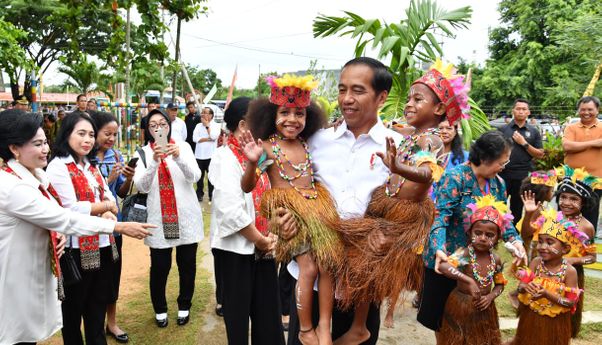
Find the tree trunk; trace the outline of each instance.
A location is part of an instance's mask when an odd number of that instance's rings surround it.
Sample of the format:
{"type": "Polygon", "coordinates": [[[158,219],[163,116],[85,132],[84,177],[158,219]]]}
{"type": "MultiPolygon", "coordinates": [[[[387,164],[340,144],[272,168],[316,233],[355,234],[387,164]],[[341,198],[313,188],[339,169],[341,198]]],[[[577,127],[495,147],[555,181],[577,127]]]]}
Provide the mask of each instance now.
{"type": "Polygon", "coordinates": [[[600,77],[600,75],[602,71],[602,63],[597,66],[597,67],[593,76],[590,82],[583,95],[584,96],[589,96],[593,95],[596,84],[600,77]]]}
{"type": "MultiPolygon", "coordinates": [[[[181,23],[181,18],[179,17],[178,16],[177,27],[176,45],[175,58],[175,62],[177,66],[179,64],[180,46],[181,23]]],[[[176,94],[177,76],[180,68],[176,68],[174,72],[172,83],[172,103],[175,103],[176,99],[176,94]]]]}

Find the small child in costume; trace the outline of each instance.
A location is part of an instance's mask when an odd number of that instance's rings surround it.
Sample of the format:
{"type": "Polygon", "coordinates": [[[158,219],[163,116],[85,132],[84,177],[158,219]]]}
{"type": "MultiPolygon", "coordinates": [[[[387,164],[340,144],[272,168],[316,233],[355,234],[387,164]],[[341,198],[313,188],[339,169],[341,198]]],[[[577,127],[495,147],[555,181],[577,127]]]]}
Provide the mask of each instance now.
{"type": "Polygon", "coordinates": [[[571,250],[570,242],[583,236],[574,223],[566,219],[563,214],[552,209],[547,209],[542,214],[534,225],[538,229],[537,248],[539,256],[532,260],[528,268],[521,268],[515,273],[520,282],[518,289],[521,304],[519,310],[519,322],[515,337],[509,344],[514,345],[566,345],[570,343],[571,333],[571,326],[570,313],[574,312],[583,291],[577,285],[577,273],[575,269],[563,256],[571,250]]]}
{"type": "MultiPolygon", "coordinates": [[[[555,169],[560,179],[558,186],[556,201],[559,209],[568,220],[576,224],[583,237],[579,239],[572,237],[569,244],[571,248],[568,254],[564,256],[569,264],[573,265],[577,272],[578,282],[579,288],[584,289],[584,274],[583,265],[595,263],[597,258],[596,251],[593,241],[595,234],[594,227],[587,219],[582,216],[582,210],[595,205],[593,189],[598,188],[602,185],[602,179],[595,177],[583,169],[573,169],[566,165],[555,169]]],[[[583,305],[583,296],[579,302],[575,312],[571,317],[572,328],[571,329],[573,339],[577,336],[580,330],[583,305]]]]}
{"type": "Polygon", "coordinates": [[[297,261],[300,270],[298,282],[295,290],[300,328],[299,337],[302,343],[326,345],[332,343],[330,329],[333,304],[333,276],[339,269],[342,258],[343,249],[336,228],[339,219],[334,202],[326,189],[314,180],[312,163],[306,140],[319,129],[323,127],[325,116],[318,106],[310,100],[310,91],[318,85],[312,76],[299,77],[287,75],[281,78],[270,77],[267,80],[271,87],[271,95],[269,99],[260,99],[251,103],[245,119],[250,130],[246,132],[241,139],[241,144],[249,161],[241,181],[242,189],[249,193],[254,187],[258,176],[256,172],[258,166],[266,165],[268,175],[272,188],[264,193],[261,202],[261,213],[269,219],[279,207],[290,211],[297,225],[298,233],[289,241],[278,239],[275,255],[278,261],[287,262],[293,259],[297,261]],[[315,332],[312,326],[312,298],[314,282],[318,275],[319,322],[315,332]],[[256,142],[253,135],[259,138],[256,142]],[[276,163],[268,165],[270,161],[276,163]]]}
{"type": "MultiPolygon", "coordinates": [[[[529,261],[534,258],[537,254],[536,246],[537,242],[536,230],[531,225],[532,222],[539,218],[544,207],[543,203],[551,201],[554,195],[554,191],[557,181],[557,176],[554,169],[549,171],[535,171],[530,173],[522,182],[520,189],[520,193],[524,206],[523,216],[516,225],[517,230],[519,231],[524,242],[525,249],[526,249],[529,261]]],[[[511,304],[517,310],[519,306],[518,295],[518,291],[515,289],[508,294],[511,304]]]]}
{"type": "Polygon", "coordinates": [[[379,304],[387,297],[394,304],[402,290],[416,291],[420,288],[423,265],[421,254],[433,221],[435,209],[429,194],[432,183],[440,178],[444,170],[438,159],[443,150],[443,145],[437,130],[438,125],[445,117],[452,124],[468,114],[467,93],[468,89],[463,82],[463,77],[452,75],[453,65],[443,65],[439,59],[425,75],[412,84],[404,112],[409,127],[402,129],[404,137],[397,148],[392,138],[387,138],[387,153],[377,153],[391,172],[386,184],[374,190],[364,217],[341,220],[340,230],[345,248],[346,261],[337,280],[337,301],[343,309],[356,307],[352,327],[334,344],[360,344],[371,336],[365,325],[370,304],[379,304]]]}
{"type": "Polygon", "coordinates": [[[466,224],[471,241],[467,248],[461,248],[440,265],[440,271],[447,277],[458,281],[458,285],[452,292],[447,300],[440,332],[444,335],[438,345],[501,345],[501,336],[497,311],[494,301],[502,292],[507,282],[503,274],[503,266],[499,257],[493,250],[502,234],[510,225],[513,218],[505,203],[496,201],[494,196],[490,195],[476,198],[476,203],[468,205],[469,211],[466,224]]]}

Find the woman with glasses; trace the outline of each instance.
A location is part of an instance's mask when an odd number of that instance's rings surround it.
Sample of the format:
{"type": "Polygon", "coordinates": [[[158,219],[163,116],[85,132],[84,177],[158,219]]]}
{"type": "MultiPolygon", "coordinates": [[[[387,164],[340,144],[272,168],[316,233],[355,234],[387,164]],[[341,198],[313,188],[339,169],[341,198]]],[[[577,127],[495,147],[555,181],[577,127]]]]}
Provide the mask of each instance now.
{"type": "MultiPolygon", "coordinates": [[[[503,181],[498,175],[504,168],[509,160],[512,143],[497,131],[491,131],[483,134],[471,147],[467,163],[445,172],[435,191],[437,213],[429,237],[427,247],[423,254],[426,267],[424,277],[422,294],[417,318],[420,323],[436,332],[438,338],[444,309],[447,298],[456,285],[456,281],[445,277],[438,271],[439,263],[447,260],[447,256],[469,243],[464,226],[464,214],[468,204],[475,203],[475,198],[490,194],[494,196],[498,201],[506,202],[506,189],[503,181]]],[[[513,225],[504,233],[503,240],[512,244],[517,250],[517,256],[524,256],[525,251],[521,239],[513,225]]]]}
{"type": "Polygon", "coordinates": [[[196,267],[196,255],[198,243],[204,238],[202,212],[193,187],[202,175],[190,146],[184,141],[174,142],[171,138],[171,123],[167,115],[158,109],[149,112],[145,136],[150,142],[142,148],[146,158],[146,165],[139,159],[135,168],[134,183],[138,191],[148,194],[147,203],[148,222],[159,225],[152,237],[144,243],[150,247],[151,266],[150,273],[150,292],[157,326],[162,328],[168,325],[167,313],[168,309],[165,294],[167,280],[172,262],[172,249],[176,248],[176,259],[179,275],[179,287],[177,324],[181,326],[187,324],[194,290],[196,267]]]}
{"type": "MultiPolygon", "coordinates": [[[[115,199],[126,197],[132,185],[134,173],[134,169],[124,164],[124,160],[119,150],[114,147],[118,135],[119,127],[116,119],[111,113],[90,111],[91,116],[98,130],[96,142],[96,157],[98,161],[98,168],[101,174],[105,179],[112,194],[115,199]]],[[[112,336],[117,341],[121,343],[126,343],[130,340],[128,334],[119,327],[116,322],[116,303],[119,295],[119,291],[122,263],[121,259],[114,264],[114,274],[113,281],[114,297],[107,306],[107,319],[106,334],[112,336]]],[[[123,239],[119,234],[115,233],[115,242],[120,258],[122,258],[122,247],[123,239]]],[[[121,214],[119,211],[117,215],[118,220],[121,220],[121,214]]],[[[119,201],[117,205],[119,210],[119,201]]]]}

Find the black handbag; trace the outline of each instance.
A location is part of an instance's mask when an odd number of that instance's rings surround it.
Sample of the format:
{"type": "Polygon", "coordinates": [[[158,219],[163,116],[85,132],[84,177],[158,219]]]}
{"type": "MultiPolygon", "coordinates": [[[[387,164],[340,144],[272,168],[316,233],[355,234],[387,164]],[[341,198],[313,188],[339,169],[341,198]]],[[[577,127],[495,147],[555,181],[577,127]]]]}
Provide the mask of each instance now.
{"type": "Polygon", "coordinates": [[[63,282],[64,286],[70,286],[79,283],[82,279],[81,273],[77,263],[74,258],[72,252],[72,248],[65,248],[65,253],[61,256],[60,261],[61,272],[63,277],[63,282]]]}
{"type": "MultiPolygon", "coordinates": [[[[139,193],[132,194],[130,187],[130,192],[128,196],[123,200],[121,213],[125,221],[135,222],[146,223],[147,219],[147,211],[146,207],[147,201],[147,193],[139,193]]],[[[138,148],[136,150],[139,154],[140,158],[146,168],[146,160],[145,153],[142,149],[138,148]]]]}

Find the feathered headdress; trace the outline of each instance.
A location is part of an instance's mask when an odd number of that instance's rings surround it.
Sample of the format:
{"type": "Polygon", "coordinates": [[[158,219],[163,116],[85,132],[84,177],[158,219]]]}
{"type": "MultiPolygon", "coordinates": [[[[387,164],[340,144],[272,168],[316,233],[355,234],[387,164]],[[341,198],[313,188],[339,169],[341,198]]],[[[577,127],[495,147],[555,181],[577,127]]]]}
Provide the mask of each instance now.
{"type": "Polygon", "coordinates": [[[541,212],[541,216],[532,224],[538,231],[538,235],[546,234],[553,237],[564,243],[571,245],[577,245],[581,247],[588,247],[590,238],[584,232],[580,231],[578,226],[573,222],[564,217],[562,213],[551,208],[541,212]]]}
{"type": "Polygon", "coordinates": [[[583,168],[574,169],[565,164],[560,167],[554,169],[560,181],[558,187],[558,193],[567,192],[577,194],[584,198],[588,198],[592,196],[593,190],[602,188],[602,179],[590,174],[583,168]]]}
{"type": "Polygon", "coordinates": [[[426,74],[417,80],[412,84],[421,83],[427,86],[438,96],[439,100],[445,104],[446,113],[446,117],[451,126],[461,119],[470,117],[470,106],[468,103],[468,93],[471,87],[470,71],[466,79],[461,75],[456,75],[456,70],[452,64],[445,64],[438,58],[426,74]]]}
{"type": "Polygon", "coordinates": [[[476,198],[475,202],[467,205],[468,210],[465,222],[465,228],[467,232],[475,222],[483,220],[492,222],[497,225],[500,230],[500,235],[503,235],[505,231],[511,227],[513,218],[512,214],[509,212],[507,204],[502,201],[497,201],[493,195],[489,194],[476,198]]]}
{"type": "Polygon", "coordinates": [[[558,176],[557,175],[555,170],[550,170],[545,173],[540,173],[536,171],[529,173],[530,181],[533,184],[541,185],[545,185],[550,187],[554,187],[556,185],[558,176]]]}
{"type": "Polygon", "coordinates": [[[279,106],[283,106],[291,108],[296,107],[304,108],[310,105],[311,98],[310,97],[311,90],[315,89],[318,85],[318,81],[315,81],[312,75],[299,76],[287,74],[282,77],[270,76],[266,78],[266,81],[271,88],[270,102],[279,106]]]}

